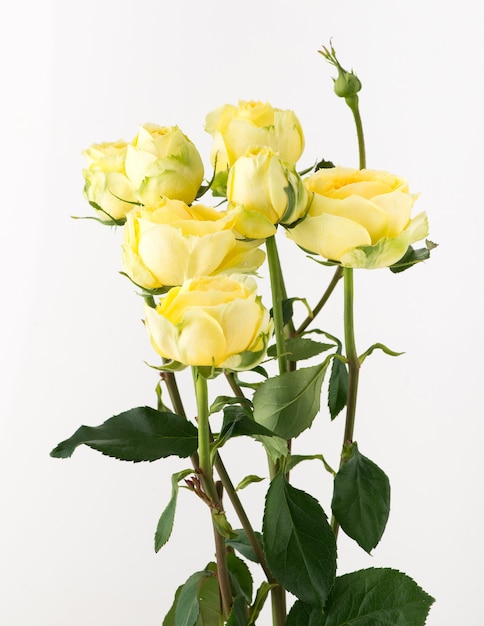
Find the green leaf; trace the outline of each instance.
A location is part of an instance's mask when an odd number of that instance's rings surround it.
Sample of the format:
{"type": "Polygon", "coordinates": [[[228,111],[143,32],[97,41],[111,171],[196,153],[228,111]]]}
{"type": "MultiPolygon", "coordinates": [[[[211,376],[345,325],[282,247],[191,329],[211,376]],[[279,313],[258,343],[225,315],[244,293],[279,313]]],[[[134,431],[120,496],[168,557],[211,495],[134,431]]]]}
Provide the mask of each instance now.
{"type": "Polygon", "coordinates": [[[282,458],[286,457],[289,453],[288,445],[287,444],[287,440],[282,438],[278,436],[273,436],[269,437],[262,435],[254,435],[254,439],[260,441],[264,447],[267,454],[274,463],[276,463],[282,458]]]}
{"type": "Polygon", "coordinates": [[[338,358],[334,358],[333,361],[328,390],[328,406],[330,413],[331,419],[334,419],[343,409],[346,405],[347,401],[348,385],[348,372],[345,364],[338,358]]]}
{"type": "Polygon", "coordinates": [[[323,626],[345,626],[349,625],[360,626],[423,626],[434,599],[419,587],[410,577],[403,573],[392,569],[375,569],[371,568],[347,574],[337,578],[326,608],[323,626]]]}
{"type": "MultiPolygon", "coordinates": [[[[291,320],[293,316],[293,308],[294,302],[299,301],[305,301],[300,298],[294,297],[295,298],[290,298],[282,300],[282,305],[283,323],[284,325],[288,324],[291,320]]],[[[270,315],[273,319],[273,310],[271,307],[270,311],[270,315]]]]}
{"type": "Polygon", "coordinates": [[[397,262],[388,268],[394,273],[398,273],[407,270],[415,264],[430,258],[430,251],[439,246],[429,240],[426,240],[426,248],[415,249],[410,245],[404,256],[397,262]]]}
{"type": "Polygon", "coordinates": [[[288,615],[285,626],[324,626],[324,616],[321,609],[316,609],[300,600],[297,600],[292,607],[288,615]]]}
{"type": "Polygon", "coordinates": [[[252,601],[253,586],[253,580],[249,569],[245,562],[234,554],[232,553],[227,553],[227,565],[229,572],[232,587],[234,591],[234,596],[238,596],[242,595],[248,604],[252,601]]]}
{"type": "Polygon", "coordinates": [[[266,601],[268,595],[271,590],[277,586],[277,584],[273,584],[263,581],[257,591],[255,600],[251,608],[248,622],[248,626],[254,625],[266,601]]]}
{"type": "Polygon", "coordinates": [[[236,406],[227,406],[224,410],[224,417],[219,438],[224,442],[233,437],[247,435],[264,435],[270,437],[274,436],[273,432],[264,426],[255,421],[251,411],[247,411],[244,407],[236,406]]]}
{"type": "Polygon", "coordinates": [[[328,362],[327,358],[322,364],[285,373],[267,380],[256,390],[253,399],[255,420],[282,438],[289,439],[296,437],[311,425],[320,408],[320,401],[321,389],[328,362]]]}
{"type": "Polygon", "coordinates": [[[281,471],[272,481],[267,494],[263,522],[263,534],[265,551],[268,564],[275,577],[284,587],[298,598],[316,608],[323,609],[334,580],[336,568],[336,545],[335,536],[320,505],[313,497],[289,484],[281,471]]]}
{"type": "Polygon", "coordinates": [[[160,517],[155,534],[155,552],[158,552],[167,542],[170,538],[173,526],[178,492],[178,482],[187,476],[193,473],[193,469],[189,469],[173,474],[171,479],[172,485],[172,494],[169,502],[160,517]]]}
{"type": "Polygon", "coordinates": [[[175,595],[172,605],[169,610],[164,619],[161,626],[175,626],[175,615],[179,597],[183,585],[180,585],[177,589],[175,595]]]}
{"type": "Polygon", "coordinates": [[[195,452],[198,446],[197,428],[185,419],[171,412],[161,412],[149,407],[138,407],[110,418],[97,427],[82,426],[68,439],[58,444],[51,452],[51,456],[58,458],[69,458],[80,444],[84,444],[104,454],[121,460],[137,462],[144,461],[152,461],[174,455],[182,458],[187,457],[195,452]]]}
{"type": "Polygon", "coordinates": [[[239,483],[236,488],[236,491],[243,489],[249,485],[255,483],[260,482],[264,480],[264,478],[256,475],[249,475],[245,477],[239,482],[239,483]]]}
{"type": "Polygon", "coordinates": [[[249,622],[247,621],[246,610],[246,604],[243,596],[237,596],[234,601],[229,617],[226,623],[226,626],[248,626],[249,622]]]}
{"type": "Polygon", "coordinates": [[[222,622],[221,618],[220,597],[218,582],[215,573],[202,579],[199,585],[198,591],[199,609],[199,617],[195,626],[219,626],[222,622]]]}
{"type": "MultiPolygon", "coordinates": [[[[226,545],[231,547],[237,551],[249,560],[253,562],[258,563],[259,561],[246,535],[245,530],[241,529],[236,529],[233,531],[236,535],[236,538],[227,540],[226,545]]],[[[255,534],[262,546],[262,536],[259,532],[255,532],[255,534]]]]}
{"type": "Polygon", "coordinates": [[[198,598],[199,583],[209,574],[205,571],[199,571],[190,576],[181,588],[179,593],[175,611],[175,626],[195,626],[199,616],[200,610],[198,598]]]}
{"type": "Polygon", "coordinates": [[[214,563],[210,563],[205,570],[197,572],[190,576],[177,592],[175,599],[175,618],[174,622],[165,622],[173,611],[173,606],[162,625],[165,626],[208,626],[219,626],[220,622],[220,597],[216,575],[216,567],[214,563]]]}
{"type": "Polygon", "coordinates": [[[360,365],[363,363],[365,359],[373,353],[376,349],[382,350],[386,354],[392,356],[399,356],[405,353],[401,352],[397,352],[393,351],[383,344],[381,343],[375,343],[362,354],[358,358],[360,365]]]}
{"type": "MultiPolygon", "coordinates": [[[[333,345],[325,343],[316,342],[307,338],[288,338],[285,342],[287,355],[290,361],[296,361],[308,359],[317,355],[334,347],[333,345]]],[[[273,345],[269,347],[267,354],[272,357],[277,357],[277,345],[273,345]]]]}
{"type": "Polygon", "coordinates": [[[288,472],[298,465],[300,462],[308,460],[320,460],[323,464],[326,470],[334,476],[337,474],[334,469],[328,464],[323,456],[324,455],[317,454],[313,455],[291,455],[289,460],[284,469],[288,472]]]}
{"type": "Polygon", "coordinates": [[[247,398],[243,397],[221,396],[217,396],[213,402],[210,407],[210,414],[216,413],[220,411],[228,405],[239,405],[242,407],[246,406],[249,410],[252,405],[251,401],[247,398]]]}
{"type": "Polygon", "coordinates": [[[390,484],[387,476],[378,466],[359,452],[357,444],[353,443],[345,450],[349,457],[335,476],[332,509],[334,516],[345,533],[354,540],[368,553],[378,544],[384,531],[388,519],[390,507],[390,484]]]}

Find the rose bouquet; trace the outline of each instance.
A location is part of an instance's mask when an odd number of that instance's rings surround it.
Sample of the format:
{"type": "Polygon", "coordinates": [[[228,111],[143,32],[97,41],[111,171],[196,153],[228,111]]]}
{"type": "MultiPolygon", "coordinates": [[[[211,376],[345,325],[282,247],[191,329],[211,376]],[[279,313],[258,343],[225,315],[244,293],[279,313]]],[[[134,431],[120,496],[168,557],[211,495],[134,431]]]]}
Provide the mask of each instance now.
{"type": "Polygon", "coordinates": [[[319,52],[338,70],[333,89],[352,110],[358,138],[360,169],[353,169],[322,160],[302,172],[296,167],[305,143],[301,125],[295,113],[255,101],[223,106],[206,115],[206,129],[214,139],[210,159],[214,172],[205,180],[202,158],[194,144],[179,128],[144,124],[133,141],[96,144],[86,150],[85,195],[101,223],[123,227],[122,256],[124,272],[144,298],[144,321],[152,346],[161,359],[157,364],[156,407],[135,407],[96,426],[83,426],[51,451],[53,457],[66,458],[82,443],[106,455],[130,462],[153,461],[172,456],[188,459],[171,478],[171,494],[155,528],[155,551],[162,549],[172,533],[180,484],[192,492],[205,505],[214,530],[214,560],[197,566],[196,572],[180,585],[163,621],[164,626],[248,626],[262,622],[261,612],[269,596],[273,626],[424,625],[433,599],[407,575],[392,568],[371,568],[336,576],[337,538],[340,529],[369,554],[380,541],[390,512],[390,482],[383,470],[361,453],[353,437],[360,366],[376,349],[394,357],[398,354],[378,342],[360,353],[355,345],[353,305],[354,269],[388,268],[397,274],[428,258],[435,244],[412,247],[429,235],[426,213],[411,214],[417,198],[403,178],[386,172],[367,169],[358,100],[361,83],[355,74],[342,68],[331,45],[319,52]],[[223,462],[224,446],[234,437],[254,439],[266,452],[269,484],[263,505],[262,529],[255,529],[240,499],[239,491],[264,478],[254,474],[248,457],[243,479],[236,488],[223,462]],[[294,254],[307,256],[329,277],[316,305],[310,310],[305,298],[288,293],[276,239],[282,235],[294,241],[294,254]],[[345,425],[339,467],[333,470],[321,454],[295,454],[293,442],[318,419],[334,419],[344,414],[345,425]],[[314,496],[291,485],[291,471],[301,461],[318,459],[333,478],[330,518],[314,496]],[[344,323],[342,340],[315,324],[339,281],[343,281],[344,323]],[[176,374],[187,367],[192,370],[196,415],[189,416],[176,374]],[[257,271],[266,262],[268,267],[272,300],[269,308],[258,295],[257,271]],[[212,397],[209,383],[218,377],[226,380],[226,394],[212,397]],[[321,393],[326,379],[328,411],[321,409],[321,393]],[[257,568],[264,580],[253,590],[253,568],[257,568]],[[302,320],[297,314],[300,303],[308,307],[302,320]],[[232,505],[233,519],[226,510],[227,500],[232,505]]]}

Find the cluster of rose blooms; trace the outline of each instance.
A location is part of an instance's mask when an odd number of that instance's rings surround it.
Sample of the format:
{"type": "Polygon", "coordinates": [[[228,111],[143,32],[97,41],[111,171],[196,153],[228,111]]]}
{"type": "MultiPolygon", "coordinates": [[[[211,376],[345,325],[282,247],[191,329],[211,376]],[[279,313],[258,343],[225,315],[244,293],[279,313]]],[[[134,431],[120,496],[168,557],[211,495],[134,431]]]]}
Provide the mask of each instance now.
{"type": "Polygon", "coordinates": [[[226,104],[207,115],[206,129],[214,139],[210,157],[214,170],[211,188],[227,199],[223,210],[198,203],[204,177],[203,161],[195,145],[176,127],[142,126],[133,141],[97,144],[84,151],[89,165],[84,171],[86,196],[101,221],[111,224],[124,224],[123,253],[124,270],[131,280],[148,292],[162,294],[156,306],[146,306],[146,324],[155,350],[165,359],[182,364],[239,370],[252,369],[264,356],[272,323],[256,292],[256,283],[251,276],[264,261],[265,255],[259,246],[276,232],[278,223],[284,227],[288,236],[304,250],[348,268],[386,268],[402,258],[411,244],[428,236],[426,213],[410,218],[416,195],[409,192],[406,180],[386,172],[338,167],[321,169],[302,177],[295,168],[305,145],[300,122],[293,111],[277,109],[261,102],[239,102],[238,106],[226,104]]]}

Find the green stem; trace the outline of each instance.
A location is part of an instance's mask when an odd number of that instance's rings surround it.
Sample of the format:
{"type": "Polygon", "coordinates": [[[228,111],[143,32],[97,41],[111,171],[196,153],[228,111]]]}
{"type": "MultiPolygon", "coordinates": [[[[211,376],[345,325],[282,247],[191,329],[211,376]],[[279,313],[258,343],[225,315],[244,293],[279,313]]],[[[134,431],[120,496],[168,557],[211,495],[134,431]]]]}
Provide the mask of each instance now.
{"type": "Polygon", "coordinates": [[[207,380],[201,375],[195,366],[192,370],[195,388],[197,407],[199,468],[202,482],[205,492],[215,505],[219,502],[219,498],[213,477],[213,470],[210,453],[211,449],[211,436],[209,424],[209,414],[208,389],[207,380]]]}
{"type": "MultiPolygon", "coordinates": [[[[346,446],[352,443],[354,434],[360,365],[356,348],[354,332],[354,293],[353,268],[344,268],[343,272],[344,284],[344,326],[345,348],[346,356],[348,367],[348,387],[345,424],[341,457],[340,462],[340,468],[345,462],[345,457],[344,453],[346,446]]],[[[338,533],[339,525],[333,516],[332,525],[336,537],[338,533]]]]}
{"type": "Polygon", "coordinates": [[[326,303],[333,292],[337,284],[341,278],[343,274],[343,269],[340,265],[336,269],[332,279],[323,295],[315,307],[312,311],[312,315],[307,317],[295,332],[295,336],[299,336],[309,325],[314,319],[322,309],[326,303]]]}
{"type": "Polygon", "coordinates": [[[345,444],[352,444],[355,423],[357,395],[360,365],[356,348],[354,332],[354,293],[353,272],[353,268],[344,268],[344,325],[345,347],[349,373],[348,390],[344,439],[345,444]]]}
{"type": "MultiPolygon", "coordinates": [[[[213,478],[213,470],[210,453],[211,435],[209,424],[209,409],[207,380],[201,374],[195,366],[192,370],[194,382],[197,406],[198,426],[198,448],[200,476],[204,491],[211,501],[212,512],[221,512],[223,508],[221,498],[213,478]]],[[[217,568],[217,575],[220,591],[224,616],[227,620],[232,606],[232,594],[226,558],[225,540],[212,520],[215,541],[217,568]]]]}
{"type": "MultiPolygon", "coordinates": [[[[161,373],[162,378],[167,388],[172,404],[174,412],[187,420],[187,417],[179,391],[175,375],[173,372],[166,371],[161,373]]],[[[194,468],[198,473],[199,469],[199,458],[197,453],[193,453],[190,457],[194,468]]],[[[162,361],[166,362],[165,359],[162,361]]]]}
{"type": "Polygon", "coordinates": [[[356,128],[357,134],[359,153],[359,169],[366,169],[366,156],[365,143],[362,123],[360,114],[359,110],[358,95],[353,96],[345,99],[347,103],[353,114],[356,128]]]}
{"type": "MultiPolygon", "coordinates": [[[[276,242],[275,234],[266,240],[266,248],[271,288],[274,331],[276,341],[277,355],[279,374],[283,374],[289,371],[289,364],[286,353],[285,333],[282,302],[286,295],[276,242]]],[[[284,626],[287,614],[285,589],[279,585],[272,589],[271,594],[272,612],[273,626],[284,626]]],[[[275,463],[268,457],[269,470],[271,481],[277,473],[278,469],[275,463]]]]}
{"type": "Polygon", "coordinates": [[[275,236],[275,234],[266,240],[266,246],[271,288],[273,317],[279,370],[280,375],[288,371],[288,363],[286,355],[284,326],[282,302],[284,298],[285,291],[281,277],[281,271],[275,236]]]}
{"type": "Polygon", "coordinates": [[[233,484],[219,455],[217,455],[215,462],[215,467],[222,483],[225,491],[231,502],[245,532],[249,542],[255,553],[267,579],[271,583],[276,582],[267,564],[262,547],[256,535],[240,500],[233,484]]]}

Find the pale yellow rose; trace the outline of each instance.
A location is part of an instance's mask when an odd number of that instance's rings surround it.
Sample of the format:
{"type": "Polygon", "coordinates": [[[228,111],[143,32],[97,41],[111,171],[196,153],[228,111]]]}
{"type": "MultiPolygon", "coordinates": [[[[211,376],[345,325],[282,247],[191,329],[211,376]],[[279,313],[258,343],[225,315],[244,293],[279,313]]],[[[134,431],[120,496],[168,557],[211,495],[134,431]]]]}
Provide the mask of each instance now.
{"type": "Polygon", "coordinates": [[[265,253],[257,247],[260,242],[256,241],[250,242],[237,240],[233,228],[236,222],[236,215],[231,212],[220,212],[212,208],[197,204],[190,206],[179,200],[164,198],[156,205],[136,208],[127,214],[122,248],[124,270],[134,283],[147,289],[155,289],[165,286],[176,286],[191,278],[223,272],[253,272],[264,262],[265,253]]]}
{"type": "Polygon", "coordinates": [[[308,203],[308,194],[300,177],[296,172],[293,165],[284,161],[270,148],[252,147],[244,155],[238,158],[229,171],[227,183],[227,198],[230,207],[234,207],[238,213],[237,230],[247,237],[255,236],[266,237],[275,233],[275,223],[291,224],[299,219],[305,214],[308,203]]]}
{"type": "Polygon", "coordinates": [[[172,288],[160,301],[156,308],[145,306],[146,324],[153,347],[162,357],[185,365],[204,366],[234,370],[250,369],[259,363],[264,356],[272,327],[268,311],[264,308],[256,292],[256,283],[253,278],[242,275],[220,275],[209,277],[200,277],[185,282],[182,286],[172,288]]]}
{"type": "Polygon", "coordinates": [[[137,192],[138,199],[143,205],[156,203],[164,196],[174,199],[179,199],[189,204],[194,201],[203,179],[204,171],[202,160],[196,147],[182,132],[178,127],[163,127],[152,124],[144,124],[140,129],[132,143],[127,147],[126,164],[126,175],[132,183],[137,192]]]}
{"type": "Polygon", "coordinates": [[[372,269],[390,266],[402,258],[411,244],[428,236],[428,221],[425,213],[421,213],[411,220],[411,212],[417,195],[409,193],[408,184],[404,179],[383,171],[353,169],[337,167],[320,170],[305,180],[308,191],[313,194],[306,218],[287,232],[288,237],[305,249],[347,267],[372,269]]]}
{"type": "Polygon", "coordinates": [[[136,191],[131,180],[126,176],[125,163],[128,144],[122,141],[95,144],[86,149],[83,153],[88,163],[88,167],[82,171],[85,180],[84,193],[91,206],[96,209],[98,217],[101,221],[109,223],[124,219],[127,212],[133,207],[132,203],[137,201],[136,191]]]}
{"type": "Polygon", "coordinates": [[[249,101],[239,101],[238,106],[227,104],[216,109],[206,116],[206,129],[212,136],[214,141],[211,153],[212,164],[216,164],[216,172],[228,169],[250,146],[269,147],[279,154],[282,159],[294,163],[300,158],[304,147],[304,138],[301,124],[293,111],[274,108],[268,103],[249,101]]]}

